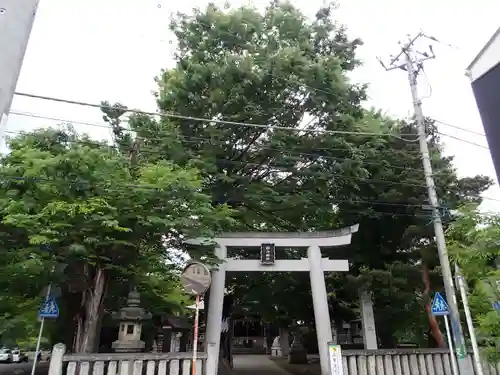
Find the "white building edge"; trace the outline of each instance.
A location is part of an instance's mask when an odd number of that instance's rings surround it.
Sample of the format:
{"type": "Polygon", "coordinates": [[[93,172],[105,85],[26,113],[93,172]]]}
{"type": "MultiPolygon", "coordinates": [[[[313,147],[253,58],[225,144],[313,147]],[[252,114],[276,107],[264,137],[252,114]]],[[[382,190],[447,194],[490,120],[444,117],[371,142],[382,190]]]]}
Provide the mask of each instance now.
{"type": "Polygon", "coordinates": [[[473,82],[480,78],[489,71],[493,68],[500,63],[500,26],[493,35],[479,52],[466,69],[466,75],[470,78],[471,82],[473,82]]]}

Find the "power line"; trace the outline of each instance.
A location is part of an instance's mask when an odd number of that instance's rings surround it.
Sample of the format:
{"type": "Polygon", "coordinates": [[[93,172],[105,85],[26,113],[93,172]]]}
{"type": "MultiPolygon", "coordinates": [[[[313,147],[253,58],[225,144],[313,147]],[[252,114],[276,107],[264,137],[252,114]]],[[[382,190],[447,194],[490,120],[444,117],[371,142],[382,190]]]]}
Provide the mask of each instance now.
{"type": "MultiPolygon", "coordinates": [[[[136,185],[132,184],[107,186],[106,185],[90,184],[88,181],[78,180],[67,181],[68,186],[76,185],[79,189],[86,188],[101,188],[106,191],[111,192],[129,192],[133,190],[146,190],[161,191],[165,189],[159,186],[143,185],[136,185]]],[[[375,216],[388,216],[426,218],[431,218],[431,215],[417,212],[404,212],[382,211],[375,210],[372,206],[358,209],[354,207],[350,208],[338,207],[338,212],[345,212],[363,214],[371,214],[375,216]]],[[[422,208],[423,205],[374,201],[339,199],[333,199],[335,207],[340,203],[356,205],[368,205],[398,208],[413,209],[422,208]]],[[[0,183],[9,180],[15,182],[32,182],[38,184],[49,184],[54,185],[62,183],[60,181],[35,177],[14,176],[0,175],[0,183]]]]}
{"type": "MultiPolygon", "coordinates": [[[[292,156],[300,156],[322,158],[322,159],[340,161],[349,161],[358,162],[362,164],[376,166],[382,166],[393,169],[408,171],[423,172],[423,170],[405,166],[399,166],[388,163],[383,164],[364,160],[349,158],[336,157],[314,153],[307,153],[294,150],[288,150],[263,146],[258,151],[273,151],[283,153],[292,156]]],[[[16,115],[58,121],[75,124],[79,124],[112,129],[111,125],[103,123],[83,122],[84,121],[71,120],[18,111],[12,111],[11,114],[16,115]]],[[[213,142],[213,139],[193,136],[177,135],[177,137],[184,142],[189,143],[198,143],[201,141],[206,141],[213,142]]],[[[351,151],[344,148],[316,148],[316,150],[335,151],[351,151]]],[[[164,138],[152,137],[148,137],[148,141],[156,141],[161,142],[164,138]]],[[[404,150],[405,153],[419,153],[419,150],[404,150]]],[[[5,133],[16,135],[22,134],[18,132],[5,131],[5,133]]],[[[221,161],[234,164],[237,163],[225,159],[221,161]]],[[[458,139],[467,143],[468,141],[462,139],[458,139]]],[[[471,143],[477,146],[482,146],[477,144],[471,143]]]]}
{"type": "MultiPolygon", "coordinates": [[[[126,112],[171,118],[175,118],[196,121],[208,122],[240,126],[258,127],[272,129],[294,131],[314,132],[326,134],[337,134],[354,135],[352,134],[371,136],[392,136],[410,142],[409,139],[399,138],[405,136],[415,136],[412,134],[401,134],[399,135],[387,133],[359,132],[334,131],[330,130],[312,129],[305,129],[285,127],[260,124],[255,124],[238,122],[195,117],[178,115],[171,113],[159,113],[140,110],[128,110],[126,112]]],[[[101,109],[106,107],[99,104],[74,101],[58,98],[15,92],[16,95],[24,96],[46,100],[50,100],[70,104],[82,105],[101,109]]],[[[473,131],[439,121],[440,120],[434,120],[446,126],[450,126],[473,134],[484,135],[473,131]]],[[[329,90],[321,89],[302,83],[305,86],[314,91],[319,91],[330,95],[334,94],[329,90]]],[[[441,42],[434,37],[421,33],[421,36],[436,42],[441,42]]],[[[276,79],[288,82],[290,81],[283,77],[273,76],[276,79]]],[[[221,33],[234,37],[234,35],[228,32],[220,31],[221,33]]],[[[472,142],[457,138],[456,139],[468,143],[473,144],[472,142]]],[[[210,24],[198,21],[199,23],[206,26],[210,24]]],[[[488,149],[484,145],[475,144],[480,147],[488,149]]],[[[455,138],[446,134],[441,135],[455,138]]]]}
{"type": "Polygon", "coordinates": [[[479,147],[484,149],[489,150],[489,147],[482,145],[478,143],[472,142],[459,137],[454,136],[444,133],[440,132],[436,132],[439,134],[443,136],[451,138],[468,144],[479,147]]]}
{"type": "MultiPolygon", "coordinates": [[[[368,165],[381,166],[381,163],[372,162],[360,159],[330,156],[317,153],[308,153],[295,150],[289,150],[264,146],[257,149],[260,151],[274,151],[287,154],[293,156],[300,156],[321,158],[329,160],[342,161],[348,161],[359,162],[368,165]]],[[[113,128],[107,124],[103,124],[84,122],[80,122],[62,119],[12,111],[11,114],[60,121],[75,124],[79,124],[102,127],[103,128],[113,128]]],[[[203,137],[180,135],[176,135],[177,139],[187,143],[199,143],[199,141],[206,141],[213,142],[214,139],[203,137]]],[[[399,166],[387,163],[384,163],[384,166],[396,169],[420,172],[423,170],[404,166],[399,166]]],[[[316,150],[333,151],[347,151],[352,153],[352,150],[345,148],[328,148],[315,148],[316,150]]],[[[153,137],[148,137],[147,141],[156,141],[160,142],[166,139],[165,138],[153,137]]],[[[420,153],[416,150],[398,150],[406,153],[415,154],[420,153]]],[[[22,134],[22,132],[5,131],[5,133],[16,135],[22,134]]]]}
{"type": "MultiPolygon", "coordinates": [[[[328,172],[314,171],[309,174],[326,175],[332,177],[335,179],[351,181],[360,181],[390,185],[416,187],[424,187],[426,186],[415,181],[416,182],[405,182],[365,177],[346,176],[345,173],[339,172],[340,173],[328,172]]],[[[242,166],[247,166],[261,168],[267,168],[266,171],[270,168],[276,168],[276,173],[281,173],[285,172],[292,173],[300,172],[302,167],[297,165],[281,164],[275,164],[267,162],[260,163],[256,163],[216,158],[210,159],[216,162],[242,166]]],[[[144,153],[152,155],[164,155],[164,153],[157,149],[153,149],[146,147],[141,147],[141,153],[144,153]]],[[[71,142],[92,146],[97,146],[102,145],[97,142],[87,141],[68,141],[71,142]]],[[[385,166],[381,164],[377,164],[377,166],[385,166]]]]}
{"type": "MultiPolygon", "coordinates": [[[[421,173],[424,170],[403,166],[398,166],[388,163],[380,163],[358,159],[338,157],[331,156],[314,153],[308,153],[298,152],[282,149],[267,147],[263,147],[258,149],[261,151],[273,151],[290,155],[291,156],[304,156],[336,161],[347,161],[358,162],[361,164],[390,168],[401,170],[421,173]]],[[[398,181],[370,179],[368,180],[378,183],[387,183],[401,185],[426,187],[425,185],[417,183],[409,184],[398,181]]],[[[183,142],[198,144],[201,141],[206,141],[213,142],[213,139],[200,137],[189,137],[181,136],[183,142]]],[[[226,163],[240,165],[258,166],[262,164],[243,161],[239,161],[224,159],[216,159],[216,161],[226,163]]],[[[156,149],[145,147],[141,147],[141,151],[146,153],[162,155],[162,152],[156,149]]],[[[264,162],[264,165],[272,167],[293,169],[295,167],[288,165],[269,164],[264,162]]],[[[100,143],[91,141],[69,141],[72,142],[96,146],[100,143]]],[[[342,172],[338,174],[330,174],[333,176],[339,176],[336,178],[352,178],[344,175],[342,172]]],[[[148,141],[161,141],[165,139],[161,138],[157,138],[153,137],[148,139],[148,141]]],[[[325,150],[332,151],[338,150],[341,151],[346,151],[346,149],[325,148],[325,150]]],[[[18,135],[23,133],[6,131],[7,134],[18,135]]],[[[406,153],[406,150],[400,150],[406,153]]]]}
{"type": "MultiPolygon", "coordinates": [[[[444,122],[439,120],[433,119],[434,121],[446,126],[456,128],[454,129],[460,130],[481,136],[485,136],[484,133],[477,132],[444,122]]],[[[454,46],[435,37],[421,32],[419,36],[425,38],[434,42],[442,44],[452,48],[458,48],[454,46]]],[[[329,90],[319,89],[306,84],[303,85],[314,91],[318,91],[332,95],[334,94],[329,90]]],[[[212,24],[205,23],[197,18],[196,22],[203,26],[207,27],[207,30],[211,30],[210,26],[212,26],[212,24]]],[[[219,33],[229,36],[234,37],[234,33],[232,34],[223,30],[217,29],[219,33]]],[[[429,98],[432,94],[432,85],[428,82],[430,93],[425,97],[429,98]]],[[[286,78],[275,76],[272,78],[280,80],[287,81],[286,78]]],[[[467,143],[474,144],[472,142],[460,139],[456,139],[467,143]]],[[[426,75],[422,65],[421,70],[428,80],[426,75]]],[[[403,54],[399,54],[394,61],[396,61],[403,54]]],[[[479,144],[475,144],[478,146],[484,148],[489,148],[479,144]]],[[[446,134],[440,134],[446,136],[453,138],[453,137],[446,134]]],[[[162,42],[166,42],[166,40],[159,40],[162,42]]],[[[171,44],[171,41],[168,42],[171,44]]]]}
{"type": "MultiPolygon", "coordinates": [[[[126,112],[136,114],[166,118],[170,118],[209,123],[247,127],[264,128],[268,130],[280,130],[300,132],[339,135],[356,135],[365,136],[388,137],[415,136],[414,134],[398,134],[367,132],[360,132],[336,130],[328,130],[304,128],[297,128],[260,124],[239,122],[205,118],[180,115],[172,113],[161,113],[139,110],[127,109],[126,112]]],[[[23,93],[15,92],[15,95],[37,99],[76,105],[102,109],[116,109],[112,106],[104,105],[93,103],[46,96],[27,93],[23,93]]]]}
{"type": "MultiPolygon", "coordinates": [[[[84,187],[103,187],[107,190],[114,191],[123,191],[117,188],[118,187],[127,190],[133,189],[158,190],[162,190],[163,188],[159,186],[149,185],[125,184],[127,185],[113,185],[113,187],[101,185],[92,184],[84,180],[70,180],[69,183],[84,187]]],[[[360,204],[372,205],[387,206],[410,208],[421,208],[422,204],[399,203],[378,201],[343,199],[336,199],[335,197],[334,201],[339,203],[360,204]]],[[[59,181],[46,178],[36,177],[14,176],[4,175],[0,175],[0,180],[6,180],[30,182],[55,184],[61,182],[59,181]]]]}
{"type": "MultiPolygon", "coordinates": [[[[48,116],[40,114],[22,111],[17,110],[13,110],[9,112],[12,115],[48,120],[53,121],[60,121],[58,122],[77,124],[96,127],[111,129],[113,127],[109,124],[68,119],[57,117],[48,116]]],[[[470,144],[479,147],[490,150],[488,147],[459,137],[454,136],[444,133],[438,131],[437,134],[470,144]]],[[[406,153],[420,153],[420,150],[405,150],[406,153]]],[[[324,148],[321,150],[336,150],[329,148],[324,148]]],[[[433,119],[431,120],[441,123],[440,121],[433,119]]],[[[126,130],[133,131],[133,129],[123,129],[126,130]]],[[[402,140],[408,141],[406,138],[402,140]]],[[[397,137],[398,139],[402,139],[402,138],[397,137]]],[[[200,137],[199,139],[204,139],[200,137]]],[[[451,124],[447,124],[451,126],[451,124]]]]}
{"type": "MultiPolygon", "coordinates": [[[[273,151],[287,154],[291,156],[302,156],[313,157],[337,161],[352,161],[367,165],[378,166],[406,171],[423,172],[423,170],[409,167],[395,165],[387,163],[378,163],[364,160],[348,158],[336,157],[314,153],[306,153],[275,148],[267,147],[261,147],[258,151],[273,151]]],[[[73,121],[57,118],[36,115],[14,111],[12,114],[24,115],[39,118],[49,119],[66,122],[78,123],[106,128],[111,128],[110,124],[103,124],[73,121]]],[[[201,137],[178,135],[184,143],[198,143],[201,141],[206,141],[213,142],[213,139],[201,137]]],[[[425,187],[425,185],[417,183],[412,184],[396,181],[371,179],[367,179],[376,183],[383,183],[395,185],[410,186],[418,186],[425,187]]],[[[256,167],[262,164],[241,161],[236,161],[225,159],[215,159],[219,162],[237,165],[246,165],[256,167]]],[[[162,155],[162,152],[155,149],[150,149],[141,147],[141,152],[152,154],[162,155]]],[[[295,167],[288,165],[280,165],[265,163],[264,166],[280,168],[286,168],[296,170],[295,167]]],[[[72,142],[96,146],[100,143],[96,141],[69,141],[72,142]]],[[[341,179],[354,179],[339,173],[331,175],[341,179]]],[[[346,149],[338,148],[323,148],[323,150],[332,151],[347,151],[346,149]]],[[[147,139],[151,141],[162,141],[164,138],[153,137],[147,139]]],[[[18,132],[6,131],[7,134],[18,135],[23,134],[23,132],[18,132]]],[[[398,150],[407,153],[413,152],[413,150],[398,150]]],[[[491,198],[484,199],[495,201],[497,199],[491,198]]]]}
{"type": "Polygon", "coordinates": [[[64,118],[48,116],[40,114],[22,111],[15,110],[11,110],[9,113],[10,115],[14,115],[33,118],[46,120],[55,121],[63,123],[69,123],[103,128],[110,129],[113,127],[109,124],[105,123],[90,122],[78,120],[64,119],[64,118]]]}
{"type": "MultiPolygon", "coordinates": [[[[385,133],[357,132],[349,132],[314,129],[302,129],[259,124],[253,124],[220,120],[208,119],[177,115],[175,114],[163,114],[138,110],[129,110],[129,112],[148,115],[184,119],[195,121],[200,121],[225,124],[230,125],[244,126],[263,127],[270,129],[274,129],[303,132],[317,132],[325,134],[354,134],[372,136],[393,136],[408,141],[407,139],[400,138],[400,136],[405,136],[405,134],[398,135],[385,133]]],[[[103,105],[81,102],[73,101],[30,94],[16,93],[18,95],[48,100],[63,102],[70,104],[84,105],[99,108],[106,108],[102,106],[103,105]]],[[[314,91],[317,91],[332,95],[331,90],[319,89],[303,83],[300,83],[314,91]]],[[[290,81],[283,77],[274,76],[274,78],[288,82],[290,81]]],[[[219,30],[223,34],[229,35],[234,38],[234,34],[219,30]]],[[[205,26],[209,26],[212,24],[201,22],[197,20],[198,23],[205,26]]],[[[423,35],[427,38],[436,41],[438,41],[435,37],[423,35]]],[[[407,135],[412,136],[412,133],[407,135]]]]}
{"type": "Polygon", "coordinates": [[[459,130],[473,134],[480,136],[486,137],[487,136],[483,133],[471,130],[461,127],[433,118],[432,119],[432,120],[439,124],[453,128],[459,130]]]}
{"type": "MultiPolygon", "coordinates": [[[[160,191],[165,189],[159,186],[130,184],[107,186],[104,184],[100,185],[96,184],[90,184],[89,181],[75,179],[67,182],[70,184],[78,185],[79,187],[96,188],[102,188],[107,191],[116,192],[128,192],[131,190],[149,190],[160,191]]],[[[400,208],[404,208],[413,209],[422,208],[423,204],[400,203],[364,200],[340,199],[332,199],[336,202],[333,204],[342,203],[357,205],[359,204],[400,208]]],[[[351,209],[339,208],[339,211],[359,213],[372,213],[378,215],[401,216],[410,216],[431,218],[431,214],[398,212],[376,211],[372,211],[366,208],[364,209],[351,209]]],[[[61,181],[37,177],[14,176],[8,175],[0,175],[0,183],[8,180],[22,182],[30,182],[52,184],[54,185],[60,183],[61,181]]]]}
{"type": "MultiPolygon", "coordinates": [[[[122,192],[128,192],[132,189],[141,190],[149,190],[160,191],[164,189],[163,187],[151,185],[128,184],[120,185],[113,184],[113,186],[106,185],[92,184],[84,180],[74,179],[70,181],[67,181],[69,185],[76,185],[81,188],[85,187],[90,188],[102,188],[107,191],[122,192]]],[[[357,205],[359,204],[379,206],[384,206],[398,208],[422,208],[423,204],[400,203],[364,200],[340,199],[334,198],[335,204],[342,203],[357,205]]],[[[28,182],[52,184],[55,185],[61,183],[61,181],[38,177],[13,176],[9,175],[0,175],[0,183],[8,180],[20,182],[28,182]]],[[[358,210],[347,209],[348,212],[370,213],[386,215],[406,216],[427,217],[432,217],[428,214],[410,213],[399,212],[371,211],[366,209],[358,210]]],[[[339,211],[346,211],[343,207],[339,211]]]]}
{"type": "MultiPolygon", "coordinates": [[[[334,177],[335,179],[344,180],[359,181],[379,183],[391,185],[395,185],[417,187],[425,187],[425,185],[416,183],[407,183],[399,181],[395,181],[382,179],[375,179],[367,177],[360,177],[346,176],[342,173],[322,172],[316,172],[320,174],[334,177]]],[[[217,162],[238,165],[257,167],[263,169],[268,167],[272,167],[291,170],[291,171],[284,170],[275,171],[278,172],[296,172],[301,170],[293,166],[287,165],[280,165],[267,163],[261,164],[242,161],[236,161],[225,159],[217,159],[211,159],[217,162]]],[[[145,147],[141,147],[140,152],[141,153],[152,155],[165,155],[162,151],[145,147]]],[[[72,140],[68,143],[73,143],[90,146],[100,146],[104,144],[95,141],[72,140]]],[[[500,199],[484,196],[479,197],[484,200],[500,202],[500,199]]],[[[379,164],[371,163],[379,166],[388,167],[396,167],[389,164],[379,164]]],[[[7,131],[7,133],[18,135],[23,133],[11,132],[7,131]]],[[[413,169],[409,169],[407,170],[421,172],[421,170],[413,169]]],[[[418,204],[414,204],[415,207],[422,206],[418,204]]],[[[283,150],[275,150],[279,152],[283,150]]],[[[110,147],[114,146],[108,145],[110,147]]]]}
{"type": "MultiPolygon", "coordinates": [[[[14,111],[10,111],[10,114],[19,116],[56,121],[64,123],[78,124],[83,125],[103,128],[112,129],[113,127],[112,125],[105,123],[100,123],[83,121],[79,120],[67,119],[59,117],[55,117],[34,113],[16,110],[12,110],[14,111]]],[[[315,150],[325,150],[329,151],[340,150],[345,150],[345,148],[322,148],[320,147],[315,150]]],[[[406,153],[419,153],[419,150],[400,150],[406,153]]],[[[210,140],[209,138],[197,137],[193,136],[189,136],[190,139],[197,139],[204,140],[202,139],[210,140]]],[[[129,131],[135,131],[134,129],[124,128],[122,130],[129,131]]],[[[187,138],[187,135],[178,135],[178,137],[187,138]]],[[[149,139],[155,139],[154,137],[149,139]]]]}

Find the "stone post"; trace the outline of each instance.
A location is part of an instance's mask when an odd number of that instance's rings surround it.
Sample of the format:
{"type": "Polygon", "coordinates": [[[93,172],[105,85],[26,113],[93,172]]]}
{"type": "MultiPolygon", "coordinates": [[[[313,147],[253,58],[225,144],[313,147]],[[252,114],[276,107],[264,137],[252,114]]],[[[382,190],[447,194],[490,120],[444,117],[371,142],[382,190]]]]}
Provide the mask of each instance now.
{"type": "Polygon", "coordinates": [[[289,332],[288,328],[283,328],[279,330],[279,341],[281,348],[282,355],[286,357],[289,355],[290,349],[289,336],[289,332]]]}
{"type": "Polygon", "coordinates": [[[321,371],[322,375],[327,375],[329,372],[329,362],[328,343],[332,341],[331,321],[330,318],[326,287],[322,265],[321,249],[317,246],[310,246],[307,251],[310,267],[310,276],[313,304],[318,343],[318,347],[320,359],[321,371]]]}
{"type": "Polygon", "coordinates": [[[360,291],[360,303],[362,319],[362,328],[364,345],[365,349],[369,350],[373,350],[378,349],[377,338],[374,315],[373,305],[371,293],[367,291],[360,291]]]}
{"type": "MultiPolygon", "coordinates": [[[[222,324],[222,317],[224,300],[225,278],[225,264],[220,262],[218,270],[212,270],[212,281],[210,289],[210,299],[208,309],[208,313],[205,340],[207,359],[205,370],[205,375],[217,375],[220,348],[220,344],[222,324]]],[[[216,256],[223,261],[226,259],[227,253],[226,246],[220,245],[215,250],[216,256]]]]}

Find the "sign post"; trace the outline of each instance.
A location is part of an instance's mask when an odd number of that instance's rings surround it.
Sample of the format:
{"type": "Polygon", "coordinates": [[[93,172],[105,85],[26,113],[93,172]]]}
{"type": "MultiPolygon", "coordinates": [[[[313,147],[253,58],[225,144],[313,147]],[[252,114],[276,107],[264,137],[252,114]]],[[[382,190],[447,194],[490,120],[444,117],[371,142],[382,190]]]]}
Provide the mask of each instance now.
{"type": "MultiPolygon", "coordinates": [[[[446,332],[447,339],[449,348],[453,374],[455,375],[459,375],[457,361],[454,351],[453,344],[448,316],[450,314],[448,305],[444,298],[437,292],[434,297],[431,307],[432,314],[435,316],[443,316],[445,324],[446,332]]],[[[465,355],[460,352],[462,348],[457,348],[457,356],[465,355]]]]}
{"type": "Polygon", "coordinates": [[[476,370],[476,375],[483,375],[483,371],[479,351],[475,330],[473,323],[470,309],[468,301],[467,289],[467,285],[465,279],[461,273],[458,265],[455,265],[455,273],[464,309],[466,320],[474,356],[474,363],[476,370]]]}
{"type": "Polygon", "coordinates": [[[332,342],[328,343],[328,349],[330,369],[330,375],[344,375],[343,372],[342,356],[341,351],[341,346],[337,345],[332,342]]]}
{"type": "Polygon", "coordinates": [[[186,293],[196,296],[194,327],[193,350],[191,374],[196,375],[196,368],[197,352],[198,340],[199,318],[200,296],[206,292],[211,283],[211,277],[209,269],[204,264],[197,262],[192,262],[186,266],[181,276],[181,283],[186,293]]]}
{"type": "Polygon", "coordinates": [[[59,314],[59,308],[57,303],[55,299],[51,294],[52,285],[49,284],[44,302],[41,306],[38,315],[39,320],[40,318],[40,328],[38,337],[36,345],[35,356],[34,361],[32,366],[31,375],[35,375],[36,366],[38,359],[38,354],[40,350],[41,339],[43,334],[44,324],[45,319],[54,319],[58,318],[59,314]]]}

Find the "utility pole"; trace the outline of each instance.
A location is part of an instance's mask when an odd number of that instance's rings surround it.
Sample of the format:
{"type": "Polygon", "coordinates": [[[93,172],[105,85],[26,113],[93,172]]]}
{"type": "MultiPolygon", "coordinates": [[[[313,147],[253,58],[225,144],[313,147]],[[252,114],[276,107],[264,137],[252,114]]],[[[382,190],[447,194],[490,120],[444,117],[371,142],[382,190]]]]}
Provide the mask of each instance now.
{"type": "Polygon", "coordinates": [[[423,62],[436,57],[430,44],[427,52],[420,52],[415,50],[415,43],[422,38],[436,42],[435,38],[426,36],[423,32],[419,32],[415,37],[409,39],[407,43],[401,44],[401,49],[398,55],[391,58],[388,68],[379,58],[379,61],[386,70],[400,69],[407,72],[413,102],[414,112],[418,127],[418,136],[429,200],[432,212],[435,236],[445,289],[446,297],[450,310],[450,318],[460,375],[473,375],[473,370],[466,349],[460,318],[452,273],[446,246],[445,237],[441,218],[439,201],[437,195],[428,148],[425,120],[422,108],[422,102],[418,92],[417,78],[423,67],[423,62]]]}
{"type": "Polygon", "coordinates": [[[7,120],[25,54],[38,6],[40,0],[0,0],[0,155],[5,151],[5,129],[7,120]]]}

